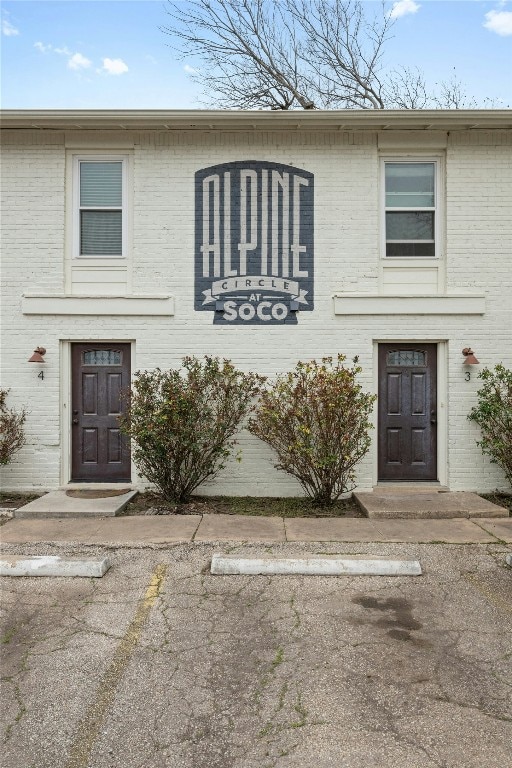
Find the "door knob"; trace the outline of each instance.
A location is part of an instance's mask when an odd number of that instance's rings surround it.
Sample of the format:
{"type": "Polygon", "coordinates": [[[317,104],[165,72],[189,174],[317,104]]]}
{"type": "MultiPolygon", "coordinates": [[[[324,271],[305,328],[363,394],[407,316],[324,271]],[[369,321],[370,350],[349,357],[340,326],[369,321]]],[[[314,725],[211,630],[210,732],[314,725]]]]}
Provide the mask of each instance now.
{"type": "Polygon", "coordinates": [[[432,424],[436,424],[437,422],[436,413],[435,411],[431,411],[431,416],[430,423],[432,424]]]}

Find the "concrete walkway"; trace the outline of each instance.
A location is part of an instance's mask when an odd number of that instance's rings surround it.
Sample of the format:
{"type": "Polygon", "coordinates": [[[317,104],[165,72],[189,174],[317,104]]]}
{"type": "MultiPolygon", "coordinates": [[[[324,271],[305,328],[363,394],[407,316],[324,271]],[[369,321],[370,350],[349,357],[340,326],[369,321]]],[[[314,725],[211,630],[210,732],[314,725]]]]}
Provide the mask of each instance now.
{"type": "Polygon", "coordinates": [[[7,544],[50,543],[75,543],[123,546],[158,544],[233,542],[240,543],[333,542],[403,542],[464,544],[469,543],[512,543],[512,518],[493,518],[434,520],[373,520],[358,518],[297,518],[255,517],[219,514],[215,515],[178,515],[158,516],[55,519],[13,519],[0,528],[0,540],[7,544]]]}

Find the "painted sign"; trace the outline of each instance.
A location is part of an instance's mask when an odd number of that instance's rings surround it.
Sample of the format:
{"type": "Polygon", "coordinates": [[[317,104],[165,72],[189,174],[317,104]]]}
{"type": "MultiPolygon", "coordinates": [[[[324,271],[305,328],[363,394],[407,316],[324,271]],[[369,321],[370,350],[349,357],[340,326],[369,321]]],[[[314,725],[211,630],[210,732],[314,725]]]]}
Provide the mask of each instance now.
{"type": "Polygon", "coordinates": [[[313,223],[314,179],[313,174],[292,166],[262,161],[240,161],[205,168],[195,173],[195,310],[214,312],[214,324],[249,325],[296,324],[298,311],[311,311],[314,306],[314,256],[313,223]]]}

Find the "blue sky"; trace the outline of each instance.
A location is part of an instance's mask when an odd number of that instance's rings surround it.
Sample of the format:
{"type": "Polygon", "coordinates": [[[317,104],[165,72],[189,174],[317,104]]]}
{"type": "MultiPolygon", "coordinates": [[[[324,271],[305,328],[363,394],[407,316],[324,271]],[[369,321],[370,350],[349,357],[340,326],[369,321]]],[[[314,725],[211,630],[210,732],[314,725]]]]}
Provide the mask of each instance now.
{"type": "MultiPolygon", "coordinates": [[[[199,90],[189,79],[186,69],[196,62],[179,60],[170,47],[171,39],[159,29],[168,22],[165,0],[2,0],[1,7],[2,109],[58,109],[117,108],[189,109],[201,107],[199,90]]],[[[386,60],[391,65],[419,66],[431,84],[448,79],[454,71],[466,87],[466,91],[480,100],[487,96],[494,98],[499,106],[512,107],[512,1],[482,2],[478,0],[399,0],[388,5],[396,17],[393,39],[386,46],[386,60]]]]}

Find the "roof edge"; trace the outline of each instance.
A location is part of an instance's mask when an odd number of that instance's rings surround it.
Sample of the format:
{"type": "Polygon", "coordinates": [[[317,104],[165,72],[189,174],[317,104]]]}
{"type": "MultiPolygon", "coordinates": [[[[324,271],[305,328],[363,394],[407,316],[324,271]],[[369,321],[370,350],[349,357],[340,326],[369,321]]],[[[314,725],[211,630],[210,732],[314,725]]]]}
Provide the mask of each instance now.
{"type": "Polygon", "coordinates": [[[46,110],[0,110],[0,125],[4,129],[77,130],[161,130],[282,129],[381,130],[441,130],[512,129],[512,110],[295,110],[285,111],[243,110],[80,110],[46,110]]]}

